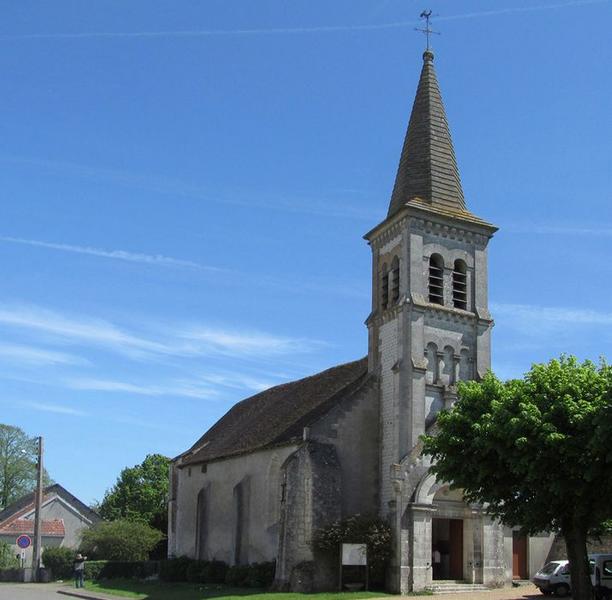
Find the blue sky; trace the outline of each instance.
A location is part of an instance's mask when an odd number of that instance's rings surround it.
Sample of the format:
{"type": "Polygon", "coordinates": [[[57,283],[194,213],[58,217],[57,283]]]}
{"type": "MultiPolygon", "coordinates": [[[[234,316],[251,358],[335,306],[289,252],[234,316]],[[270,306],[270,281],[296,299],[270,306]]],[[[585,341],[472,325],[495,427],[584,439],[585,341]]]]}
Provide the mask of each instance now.
{"type": "MultiPolygon", "coordinates": [[[[266,387],[365,355],[371,257],[362,235],[384,218],[421,64],[423,37],[413,30],[425,5],[409,0],[197,0],[5,2],[0,30],[0,261],[3,282],[0,300],[0,420],[46,438],[47,465],[53,477],[87,502],[101,498],[123,466],[136,464],[152,451],[174,456],[188,447],[236,401],[266,387]]],[[[502,377],[519,376],[533,363],[567,352],[583,357],[611,356],[612,203],[612,78],[612,2],[548,0],[433,0],[436,64],[469,208],[501,228],[490,246],[490,301],[495,318],[493,366],[502,377]]]]}

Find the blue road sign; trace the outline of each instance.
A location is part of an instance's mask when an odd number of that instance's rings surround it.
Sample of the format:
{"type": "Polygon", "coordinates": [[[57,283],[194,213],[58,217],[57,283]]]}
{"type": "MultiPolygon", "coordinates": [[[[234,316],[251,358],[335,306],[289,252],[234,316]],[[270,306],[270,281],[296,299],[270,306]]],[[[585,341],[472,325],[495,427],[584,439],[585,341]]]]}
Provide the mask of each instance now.
{"type": "Polygon", "coordinates": [[[24,549],[28,548],[31,544],[32,542],[31,538],[27,535],[21,535],[17,538],[16,543],[19,548],[24,549]]]}

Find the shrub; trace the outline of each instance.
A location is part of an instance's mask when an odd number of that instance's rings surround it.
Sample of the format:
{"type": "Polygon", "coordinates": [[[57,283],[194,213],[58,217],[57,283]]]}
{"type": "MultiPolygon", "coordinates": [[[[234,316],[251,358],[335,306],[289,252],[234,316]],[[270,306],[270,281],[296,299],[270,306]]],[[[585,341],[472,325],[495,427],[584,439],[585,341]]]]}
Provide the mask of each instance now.
{"type": "Polygon", "coordinates": [[[50,547],[48,548],[44,548],[42,557],[43,563],[47,569],[50,569],[54,579],[68,579],[72,577],[73,573],[73,564],[75,557],[75,552],[73,549],[62,547],[50,547]]]}
{"type": "Polygon", "coordinates": [[[368,565],[371,583],[384,586],[385,574],[391,555],[391,528],[387,522],[375,516],[354,515],[343,520],[337,521],[326,527],[316,531],[313,541],[313,548],[327,555],[331,559],[336,559],[340,550],[340,543],[365,543],[367,547],[368,565]]]}
{"type": "Polygon", "coordinates": [[[96,560],[107,560],[124,562],[143,561],[148,559],[151,552],[164,536],[160,531],[151,527],[145,523],[122,520],[108,522],[102,522],[90,529],[86,529],[82,535],[81,552],[96,560]]]}
{"type": "Polygon", "coordinates": [[[246,582],[247,587],[269,587],[273,583],[275,572],[275,562],[265,562],[261,563],[255,563],[249,566],[249,571],[246,582]]]}
{"type": "Polygon", "coordinates": [[[208,561],[192,560],[188,565],[186,571],[186,581],[193,583],[206,583],[206,578],[207,570],[209,563],[208,561]]]}
{"type": "Polygon", "coordinates": [[[101,574],[104,567],[108,561],[86,561],[84,568],[85,569],[84,574],[85,579],[90,580],[97,580],[101,578],[101,574]]]}
{"type": "Polygon", "coordinates": [[[210,583],[215,584],[224,583],[226,579],[226,574],[228,569],[228,565],[224,561],[212,560],[208,565],[208,571],[206,581],[206,583],[210,583]]]}
{"type": "Polygon", "coordinates": [[[193,561],[187,557],[184,556],[165,560],[160,561],[160,580],[167,582],[183,582],[187,581],[187,570],[189,566],[193,561]]]}
{"type": "Polygon", "coordinates": [[[86,579],[94,580],[101,579],[142,579],[156,575],[159,571],[159,563],[156,561],[87,561],[85,564],[85,575],[86,579]]]}
{"type": "Polygon", "coordinates": [[[255,588],[268,587],[272,584],[275,572],[275,562],[265,562],[263,563],[254,563],[250,565],[236,565],[228,568],[225,581],[229,585],[236,587],[251,587],[255,588]]]}
{"type": "Polygon", "coordinates": [[[19,561],[16,556],[11,547],[6,543],[0,541],[0,569],[11,569],[19,567],[19,561]]]}
{"type": "Polygon", "coordinates": [[[226,583],[231,586],[238,587],[245,587],[248,575],[248,566],[244,565],[235,565],[229,567],[226,574],[226,583]]]}

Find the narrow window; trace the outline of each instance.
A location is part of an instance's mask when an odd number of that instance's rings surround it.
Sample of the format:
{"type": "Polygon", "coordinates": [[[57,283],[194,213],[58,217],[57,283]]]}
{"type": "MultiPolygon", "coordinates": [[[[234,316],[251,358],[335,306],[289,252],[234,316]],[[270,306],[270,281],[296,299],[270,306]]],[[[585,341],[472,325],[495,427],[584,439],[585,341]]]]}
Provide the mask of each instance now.
{"type": "Polygon", "coordinates": [[[463,310],[467,310],[467,271],[465,262],[461,260],[455,260],[452,278],[453,304],[455,308],[458,308],[463,310]]]}
{"type": "Polygon", "coordinates": [[[389,279],[387,265],[385,262],[382,269],[382,309],[385,310],[387,309],[389,302],[389,279]]]}
{"type": "Polygon", "coordinates": [[[441,256],[437,254],[433,254],[430,258],[429,265],[429,302],[444,305],[443,288],[443,261],[441,256]]]}
{"type": "Polygon", "coordinates": [[[396,304],[398,302],[400,293],[400,277],[399,260],[397,256],[393,260],[391,266],[391,271],[390,275],[391,281],[391,300],[392,304],[396,304]]]}

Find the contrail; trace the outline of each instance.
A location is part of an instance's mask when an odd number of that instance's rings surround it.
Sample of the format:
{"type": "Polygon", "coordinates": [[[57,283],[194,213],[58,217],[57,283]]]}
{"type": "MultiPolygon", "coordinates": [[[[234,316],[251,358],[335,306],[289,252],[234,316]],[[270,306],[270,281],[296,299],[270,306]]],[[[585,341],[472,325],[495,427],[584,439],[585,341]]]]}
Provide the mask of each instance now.
{"type": "MultiPolygon", "coordinates": [[[[420,24],[416,20],[374,24],[317,26],[313,27],[254,29],[211,30],[146,31],[142,32],[94,32],[72,33],[38,33],[0,36],[0,41],[53,40],[64,40],[119,38],[165,38],[169,37],[180,38],[247,36],[298,34],[350,32],[384,30],[408,27],[420,24]]],[[[437,17],[436,21],[449,21],[487,17],[516,13],[520,13],[549,10],[588,5],[609,3],[611,0],[569,0],[552,4],[527,7],[511,7],[478,12],[444,16],[437,17]]]]}
{"type": "Polygon", "coordinates": [[[173,258],[161,255],[151,255],[140,253],[135,253],[122,250],[109,250],[91,247],[78,246],[61,243],[55,243],[29,239],[17,238],[6,236],[0,236],[0,242],[20,244],[62,251],[89,255],[106,258],[155,265],[174,267],[184,267],[202,270],[217,271],[222,271],[215,267],[203,265],[190,261],[173,258]]]}

